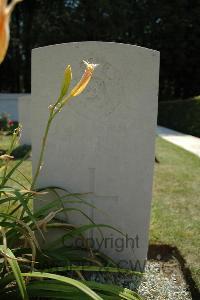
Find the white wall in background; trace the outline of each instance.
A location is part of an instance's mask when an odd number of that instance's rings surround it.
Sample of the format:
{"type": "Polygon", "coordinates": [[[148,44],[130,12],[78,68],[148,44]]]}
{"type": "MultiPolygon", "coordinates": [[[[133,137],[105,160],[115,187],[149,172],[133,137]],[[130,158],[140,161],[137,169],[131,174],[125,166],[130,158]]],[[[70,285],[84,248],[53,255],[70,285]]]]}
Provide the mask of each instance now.
{"type": "Polygon", "coordinates": [[[18,105],[19,117],[19,122],[22,126],[22,130],[20,142],[22,144],[26,144],[31,145],[31,95],[24,95],[26,96],[19,97],[18,105]]]}
{"type": "Polygon", "coordinates": [[[20,96],[20,94],[7,94],[1,93],[0,96],[0,114],[5,113],[7,113],[12,120],[17,121],[18,121],[18,99],[20,96]]]}

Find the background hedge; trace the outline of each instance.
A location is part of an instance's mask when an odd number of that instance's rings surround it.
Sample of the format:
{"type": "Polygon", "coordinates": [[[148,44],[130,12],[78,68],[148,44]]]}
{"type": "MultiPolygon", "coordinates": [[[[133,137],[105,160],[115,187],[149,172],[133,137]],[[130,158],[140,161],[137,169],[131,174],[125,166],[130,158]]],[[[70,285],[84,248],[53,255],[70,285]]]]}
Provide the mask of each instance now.
{"type": "Polygon", "coordinates": [[[183,100],[171,101],[161,102],[159,103],[158,116],[158,124],[184,133],[199,137],[200,139],[200,96],[194,98],[182,101],[183,100]]]}

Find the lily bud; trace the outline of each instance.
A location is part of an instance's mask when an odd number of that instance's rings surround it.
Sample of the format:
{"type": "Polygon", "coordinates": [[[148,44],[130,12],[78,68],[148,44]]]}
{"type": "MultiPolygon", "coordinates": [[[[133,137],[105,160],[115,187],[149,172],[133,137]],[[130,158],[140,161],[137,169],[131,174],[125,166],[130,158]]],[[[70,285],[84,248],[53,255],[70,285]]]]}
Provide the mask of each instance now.
{"type": "Polygon", "coordinates": [[[92,64],[85,61],[82,61],[85,63],[86,67],[86,68],[83,75],[81,79],[78,83],[72,90],[70,94],[70,96],[77,96],[82,92],[83,92],[86,87],[88,84],[93,74],[94,70],[98,65],[99,64],[92,64]]]}
{"type": "Polygon", "coordinates": [[[9,27],[10,19],[12,12],[14,8],[17,3],[22,1],[24,0],[13,0],[8,6],[7,3],[9,1],[5,0],[0,0],[0,64],[2,63],[4,59],[8,48],[10,36],[10,31],[9,27]]]}
{"type": "Polygon", "coordinates": [[[72,79],[72,74],[71,67],[72,66],[68,65],[65,70],[64,75],[64,80],[61,88],[60,97],[58,98],[62,99],[66,94],[68,90],[72,79]]]}

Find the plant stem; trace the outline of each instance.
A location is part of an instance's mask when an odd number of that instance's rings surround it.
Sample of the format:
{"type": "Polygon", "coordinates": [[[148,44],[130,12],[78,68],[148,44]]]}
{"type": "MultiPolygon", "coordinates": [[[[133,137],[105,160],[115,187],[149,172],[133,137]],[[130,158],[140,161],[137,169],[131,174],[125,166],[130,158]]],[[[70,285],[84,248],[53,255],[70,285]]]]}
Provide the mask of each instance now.
{"type": "MultiPolygon", "coordinates": [[[[8,155],[10,155],[13,149],[17,138],[17,134],[19,133],[15,132],[12,134],[12,138],[10,146],[7,152],[8,155]]],[[[2,185],[4,181],[6,176],[9,163],[9,160],[5,162],[5,170],[4,168],[2,183],[1,183],[2,185]]]]}
{"type": "Polygon", "coordinates": [[[44,135],[42,140],[42,144],[39,158],[37,166],[30,189],[33,190],[35,186],[37,180],[41,167],[43,159],[46,143],[49,130],[51,123],[54,117],[53,112],[54,111],[51,111],[49,116],[47,124],[45,130],[44,135]]]}
{"type": "Polygon", "coordinates": [[[57,113],[61,111],[64,106],[69,100],[71,97],[71,95],[69,95],[66,97],[61,101],[60,97],[53,106],[51,110],[50,109],[50,114],[48,119],[44,134],[42,141],[41,150],[38,163],[37,166],[30,189],[33,190],[35,187],[36,182],[40,171],[43,160],[45,148],[49,130],[52,122],[57,113]],[[56,106],[60,101],[60,105],[58,109],[56,106]]]}

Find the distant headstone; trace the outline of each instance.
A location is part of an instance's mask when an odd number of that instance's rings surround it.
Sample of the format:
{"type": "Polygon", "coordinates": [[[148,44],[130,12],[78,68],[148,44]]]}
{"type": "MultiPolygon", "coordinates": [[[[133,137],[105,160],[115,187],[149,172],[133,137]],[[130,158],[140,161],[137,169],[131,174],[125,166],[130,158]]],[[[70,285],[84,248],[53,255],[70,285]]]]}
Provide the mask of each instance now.
{"type": "MultiPolygon", "coordinates": [[[[99,64],[89,85],[83,93],[71,101],[57,117],[50,131],[43,167],[37,183],[39,187],[50,186],[58,186],[77,193],[90,193],[83,197],[96,206],[98,210],[87,206],[81,207],[95,223],[112,225],[124,233],[124,237],[119,233],[107,228],[102,229],[104,236],[103,241],[97,229],[90,232],[89,237],[100,250],[118,262],[120,266],[136,269],[142,269],[147,256],[153,174],[157,111],[157,104],[159,69],[159,55],[157,51],[131,45],[101,42],[82,42],[57,45],[34,49],[32,55],[32,85],[31,120],[34,130],[32,130],[33,166],[34,171],[38,158],[42,136],[48,116],[48,106],[54,103],[57,98],[66,65],[71,64],[74,78],[72,86],[79,80],[84,69],[83,60],[99,64]]],[[[83,217],[72,215],[72,222],[79,224],[83,222],[83,217]]],[[[89,222],[85,218],[84,223],[89,222]]]]}
{"type": "MultiPolygon", "coordinates": [[[[31,114],[30,108],[31,104],[31,95],[27,95],[19,97],[18,104],[19,123],[22,125],[22,131],[20,141],[21,144],[31,145],[31,124],[30,120],[31,114]]],[[[34,124],[33,125],[34,127],[34,124]]]]}

